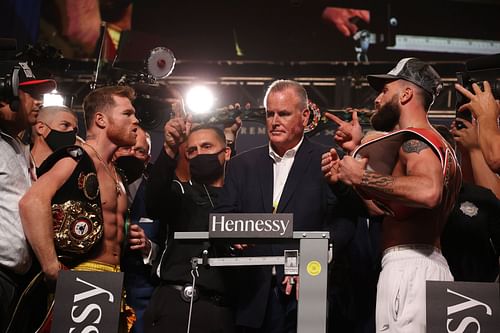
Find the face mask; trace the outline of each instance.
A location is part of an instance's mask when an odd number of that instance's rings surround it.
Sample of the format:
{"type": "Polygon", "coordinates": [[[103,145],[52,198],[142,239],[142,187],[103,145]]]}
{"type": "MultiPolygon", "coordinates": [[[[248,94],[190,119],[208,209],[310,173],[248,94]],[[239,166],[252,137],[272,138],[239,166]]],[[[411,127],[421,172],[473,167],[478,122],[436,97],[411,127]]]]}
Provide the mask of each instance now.
{"type": "Polygon", "coordinates": [[[192,179],[196,182],[200,184],[210,184],[216,180],[223,175],[224,168],[219,161],[218,156],[221,152],[225,150],[225,148],[217,153],[211,154],[200,154],[190,160],[189,159],[189,164],[190,172],[192,179]]]}
{"type": "Polygon", "coordinates": [[[45,140],[47,144],[54,152],[59,149],[65,147],[70,146],[75,144],[76,138],[76,133],[77,133],[76,129],[72,131],[66,132],[59,131],[51,129],[45,140]]]}
{"type": "Polygon", "coordinates": [[[141,177],[145,170],[144,162],[137,158],[133,156],[122,156],[116,159],[115,163],[117,167],[123,170],[127,179],[128,184],[132,183],[141,177]]]}

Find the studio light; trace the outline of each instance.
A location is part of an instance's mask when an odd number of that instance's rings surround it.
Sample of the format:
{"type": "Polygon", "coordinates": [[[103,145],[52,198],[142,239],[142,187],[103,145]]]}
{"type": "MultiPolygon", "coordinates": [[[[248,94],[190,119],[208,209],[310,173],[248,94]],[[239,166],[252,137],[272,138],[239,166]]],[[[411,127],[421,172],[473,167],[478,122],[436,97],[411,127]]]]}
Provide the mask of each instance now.
{"type": "Polygon", "coordinates": [[[211,110],[214,104],[215,100],[214,96],[210,89],[204,86],[195,86],[188,91],[186,97],[186,103],[191,112],[197,114],[202,113],[206,113],[211,110]]]}
{"type": "Polygon", "coordinates": [[[43,95],[43,106],[64,106],[64,98],[56,89],[51,92],[43,95]]]}

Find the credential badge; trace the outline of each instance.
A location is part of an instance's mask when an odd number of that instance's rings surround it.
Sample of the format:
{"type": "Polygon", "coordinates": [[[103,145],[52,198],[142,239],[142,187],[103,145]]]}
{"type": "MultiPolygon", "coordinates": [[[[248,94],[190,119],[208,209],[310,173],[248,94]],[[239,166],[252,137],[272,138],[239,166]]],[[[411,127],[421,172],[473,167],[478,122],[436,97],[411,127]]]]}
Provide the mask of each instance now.
{"type": "Polygon", "coordinates": [[[477,206],[474,203],[467,201],[463,202],[462,202],[460,206],[460,211],[461,209],[462,213],[470,217],[473,217],[477,215],[479,210],[477,206]]]}

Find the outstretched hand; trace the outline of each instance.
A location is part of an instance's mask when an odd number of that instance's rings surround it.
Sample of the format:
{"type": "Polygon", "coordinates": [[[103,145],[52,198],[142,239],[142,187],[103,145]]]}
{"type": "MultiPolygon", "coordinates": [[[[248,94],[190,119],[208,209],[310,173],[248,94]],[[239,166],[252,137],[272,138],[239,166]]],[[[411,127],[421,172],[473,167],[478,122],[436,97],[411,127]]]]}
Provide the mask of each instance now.
{"type": "Polygon", "coordinates": [[[343,34],[345,37],[349,37],[353,35],[358,31],[358,27],[355,23],[353,19],[358,18],[367,23],[371,22],[370,21],[370,12],[367,10],[362,10],[349,8],[331,7],[326,7],[323,12],[322,15],[323,20],[335,26],[339,32],[343,34]]]}
{"type": "Polygon", "coordinates": [[[462,105],[458,110],[459,114],[464,111],[467,110],[471,111],[475,119],[486,118],[495,122],[498,118],[500,113],[500,107],[498,103],[495,99],[488,81],[483,81],[484,90],[482,90],[477,83],[473,83],[472,86],[474,93],[471,92],[459,84],[455,84],[455,88],[462,94],[469,99],[469,102],[462,105]]]}
{"type": "MultiPolygon", "coordinates": [[[[236,116],[238,117],[235,117],[234,121],[230,122],[224,124],[224,133],[226,137],[226,141],[229,142],[234,142],[236,139],[237,134],[242,125],[242,120],[240,116],[236,116]]],[[[241,107],[239,103],[235,103],[234,105],[230,105],[227,110],[232,110],[236,109],[237,110],[241,109],[241,107]]],[[[248,103],[248,108],[250,107],[248,103]]]]}
{"type": "Polygon", "coordinates": [[[476,123],[470,122],[464,119],[458,118],[452,124],[451,128],[451,132],[453,135],[460,148],[470,151],[474,149],[480,149],[476,123]],[[463,125],[463,129],[458,129],[456,126],[456,121],[460,121],[463,125]]]}
{"type": "Polygon", "coordinates": [[[339,164],[340,160],[336,151],[333,147],[329,152],[324,153],[322,156],[321,165],[321,169],[323,173],[324,177],[329,183],[334,184],[339,181],[339,164]]]}
{"type": "Polygon", "coordinates": [[[353,151],[356,147],[360,145],[363,134],[362,128],[359,122],[357,110],[355,109],[349,109],[345,110],[352,113],[352,121],[348,122],[341,119],[335,115],[330,113],[325,113],[325,117],[339,125],[334,135],[334,139],[338,145],[342,147],[345,151],[349,153],[353,151]]]}
{"type": "Polygon", "coordinates": [[[172,158],[174,158],[178,151],[179,146],[184,142],[185,142],[191,130],[192,126],[192,118],[190,114],[187,118],[183,118],[177,117],[172,118],[165,124],[164,131],[164,136],[165,140],[164,147],[167,154],[172,158]]]}

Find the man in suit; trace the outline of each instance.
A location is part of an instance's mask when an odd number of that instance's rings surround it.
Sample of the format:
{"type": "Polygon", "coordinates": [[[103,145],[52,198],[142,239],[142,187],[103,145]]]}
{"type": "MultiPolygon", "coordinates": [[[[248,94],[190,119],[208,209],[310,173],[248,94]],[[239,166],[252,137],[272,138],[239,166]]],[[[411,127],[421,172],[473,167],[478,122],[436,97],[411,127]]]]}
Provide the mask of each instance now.
{"type": "MultiPolygon", "coordinates": [[[[299,83],[289,80],[279,80],[272,83],[266,93],[264,103],[266,110],[266,124],[269,144],[238,155],[228,162],[225,181],[216,211],[222,213],[272,213],[294,213],[294,230],[322,230],[333,205],[336,200],[322,176],[320,165],[321,154],[326,150],[304,137],[304,129],[309,119],[308,100],[306,91],[299,83]]],[[[239,284],[236,322],[244,332],[294,332],[296,328],[296,293],[292,291],[296,286],[297,277],[284,276],[282,267],[262,266],[239,269],[238,286],[239,284]]],[[[283,249],[296,247],[296,244],[251,246],[244,244],[234,245],[243,255],[283,255],[283,249]]]]}
{"type": "Polygon", "coordinates": [[[130,219],[131,223],[128,229],[128,240],[129,246],[121,260],[122,269],[125,273],[124,282],[127,295],[127,302],[135,311],[137,320],[132,328],[131,333],[143,333],[143,315],[159,279],[152,273],[152,260],[156,255],[158,247],[159,220],[150,219],[146,212],[145,193],[146,181],[148,177],[148,168],[151,155],[151,137],[143,128],[138,128],[137,133],[136,144],[131,147],[121,147],[117,150],[115,163],[124,173],[127,179],[128,187],[127,195],[130,209],[130,219]],[[137,245],[137,239],[145,239],[137,245]]]}

